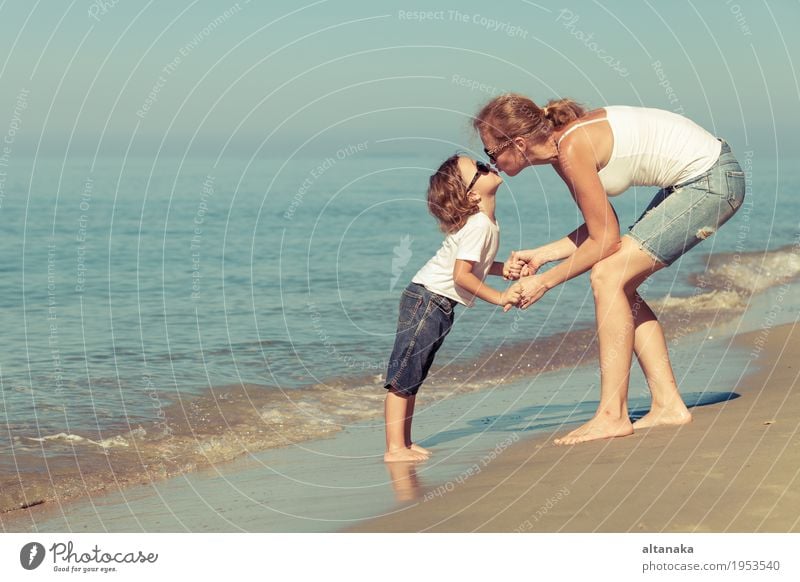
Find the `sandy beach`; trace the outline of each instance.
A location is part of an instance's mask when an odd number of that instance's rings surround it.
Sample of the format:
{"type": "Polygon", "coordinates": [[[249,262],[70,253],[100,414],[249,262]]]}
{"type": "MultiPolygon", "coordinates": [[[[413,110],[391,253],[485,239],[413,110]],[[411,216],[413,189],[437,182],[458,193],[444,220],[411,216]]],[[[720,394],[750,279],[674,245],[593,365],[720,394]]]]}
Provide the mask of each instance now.
{"type": "Polygon", "coordinates": [[[348,529],[365,532],[800,532],[800,441],[796,419],[800,416],[800,325],[790,324],[736,336],[736,345],[750,351],[759,370],[744,377],[735,392],[740,396],[719,404],[693,409],[694,423],[677,428],[656,428],[643,430],[630,437],[566,447],[553,446],[552,438],[524,440],[506,449],[477,473],[466,474],[413,508],[348,529]]]}
{"type": "MultiPolygon", "coordinates": [[[[421,443],[435,452],[430,462],[414,466],[401,463],[387,466],[382,462],[383,427],[379,418],[350,425],[334,437],[251,453],[239,459],[168,479],[142,483],[76,499],[52,502],[0,515],[0,527],[7,532],[107,531],[112,532],[367,532],[476,531],[517,532],[785,532],[798,530],[800,448],[795,423],[800,406],[797,382],[800,330],[791,287],[775,288],[760,296],[743,315],[708,328],[705,333],[683,336],[671,351],[684,395],[695,417],[692,425],[644,430],[629,437],[563,448],[552,445],[552,439],[589,418],[594,410],[596,371],[593,362],[489,387],[484,390],[426,403],[418,412],[414,431],[421,443]],[[546,404],[548,395],[573,391],[572,404],[546,404]],[[781,304],[781,313],[772,319],[770,306],[781,304]]],[[[631,413],[642,415],[649,401],[641,372],[633,366],[631,413]]]]}

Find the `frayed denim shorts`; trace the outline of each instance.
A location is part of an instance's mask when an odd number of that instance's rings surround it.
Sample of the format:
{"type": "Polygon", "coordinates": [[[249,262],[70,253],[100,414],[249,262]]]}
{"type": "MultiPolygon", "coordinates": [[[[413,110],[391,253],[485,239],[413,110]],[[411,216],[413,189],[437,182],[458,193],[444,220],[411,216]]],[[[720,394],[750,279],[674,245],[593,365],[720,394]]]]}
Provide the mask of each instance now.
{"type": "Polygon", "coordinates": [[[422,285],[411,283],[403,292],[401,297],[395,343],[388,365],[385,387],[406,396],[412,396],[416,394],[427,375],[436,354],[453,324],[456,301],[430,291],[422,285]]]}
{"type": "Polygon", "coordinates": [[[723,139],[720,156],[715,164],[707,171],[686,181],[660,190],[637,221],[632,225],[627,235],[636,241],[641,249],[660,262],[670,265],[686,252],[713,234],[732,217],[742,204],[745,196],[745,175],[729,146],[723,139]]]}

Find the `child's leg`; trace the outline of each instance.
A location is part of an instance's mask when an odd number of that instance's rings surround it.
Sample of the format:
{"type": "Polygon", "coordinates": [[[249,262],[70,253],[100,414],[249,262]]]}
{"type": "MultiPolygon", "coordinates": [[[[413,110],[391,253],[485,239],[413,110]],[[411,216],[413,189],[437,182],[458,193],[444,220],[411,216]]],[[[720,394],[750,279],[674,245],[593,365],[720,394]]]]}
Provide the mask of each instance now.
{"type": "Polygon", "coordinates": [[[409,461],[420,461],[428,458],[422,453],[412,450],[406,446],[406,424],[410,435],[410,426],[414,407],[409,407],[409,400],[413,398],[389,388],[386,395],[385,407],[386,451],[384,455],[384,462],[409,461]]]}
{"type": "Polygon", "coordinates": [[[395,463],[384,463],[388,471],[390,481],[397,501],[412,501],[419,498],[419,494],[421,487],[417,473],[416,462],[395,463]]]}
{"type": "Polygon", "coordinates": [[[408,398],[408,415],[404,427],[405,446],[413,450],[428,456],[432,455],[430,451],[413,442],[411,438],[411,427],[415,406],[416,395],[415,395],[408,398]]]}

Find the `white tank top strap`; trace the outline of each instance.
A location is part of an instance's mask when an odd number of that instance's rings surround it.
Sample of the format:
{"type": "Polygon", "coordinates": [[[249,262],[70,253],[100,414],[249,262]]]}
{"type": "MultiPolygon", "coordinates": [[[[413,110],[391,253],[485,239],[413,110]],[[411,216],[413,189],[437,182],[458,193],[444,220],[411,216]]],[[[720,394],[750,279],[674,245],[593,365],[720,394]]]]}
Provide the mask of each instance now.
{"type": "Polygon", "coordinates": [[[585,125],[603,121],[607,121],[607,117],[602,117],[604,118],[599,118],[582,122],[579,123],[568,129],[559,139],[556,146],[560,145],[560,142],[570,133],[574,130],[585,125]]]}

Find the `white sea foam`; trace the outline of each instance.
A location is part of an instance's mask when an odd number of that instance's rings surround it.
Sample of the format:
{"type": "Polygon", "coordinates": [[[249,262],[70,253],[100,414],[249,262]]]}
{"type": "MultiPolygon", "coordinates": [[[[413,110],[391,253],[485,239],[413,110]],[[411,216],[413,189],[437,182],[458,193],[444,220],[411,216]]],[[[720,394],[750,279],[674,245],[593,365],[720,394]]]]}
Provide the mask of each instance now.
{"type": "Polygon", "coordinates": [[[86,443],[98,446],[105,449],[117,446],[124,447],[128,447],[129,443],[121,436],[117,436],[97,441],[77,435],[62,432],[57,434],[44,436],[39,438],[35,437],[25,437],[27,440],[44,443],[50,441],[63,441],[73,443],[86,443]]]}
{"type": "Polygon", "coordinates": [[[129,439],[133,437],[143,438],[147,434],[145,428],[139,427],[123,435],[119,435],[99,440],[95,440],[75,434],[62,432],[41,437],[22,437],[30,441],[43,443],[52,442],[65,442],[77,444],[81,444],[85,443],[97,446],[103,449],[108,449],[116,447],[129,447],[131,443],[129,439]]]}
{"type": "Polygon", "coordinates": [[[710,291],[712,292],[698,294],[686,297],[675,297],[668,295],[664,298],[648,301],[652,308],[656,308],[660,311],[664,310],[683,311],[687,310],[709,312],[717,312],[727,310],[736,310],[746,307],[745,298],[740,294],[734,291],[710,291]]]}
{"type": "Polygon", "coordinates": [[[714,254],[709,260],[706,272],[698,275],[693,279],[704,282],[716,289],[730,289],[749,294],[759,293],[771,287],[782,284],[800,276],[800,249],[793,246],[785,246],[774,250],[741,254],[737,253],[714,254]]]}

